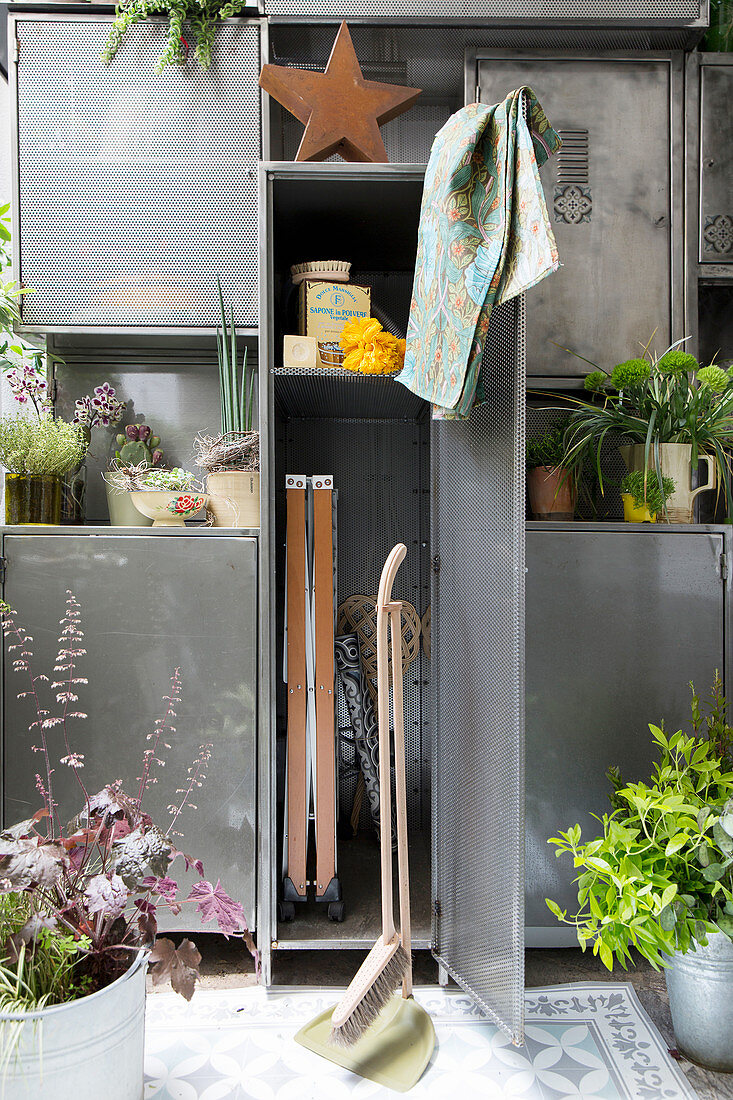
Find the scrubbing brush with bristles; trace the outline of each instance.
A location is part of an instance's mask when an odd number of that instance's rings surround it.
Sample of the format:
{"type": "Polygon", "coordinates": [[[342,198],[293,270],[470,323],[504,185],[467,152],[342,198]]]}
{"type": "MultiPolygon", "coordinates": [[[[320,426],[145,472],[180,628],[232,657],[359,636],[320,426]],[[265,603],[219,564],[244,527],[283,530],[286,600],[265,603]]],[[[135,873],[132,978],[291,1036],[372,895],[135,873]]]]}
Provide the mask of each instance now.
{"type": "Polygon", "coordinates": [[[342,999],[332,1014],[331,1043],[349,1047],[358,1041],[390,1001],[401,983],[403,997],[410,998],[412,990],[410,914],[407,842],[401,617],[402,603],[391,599],[392,585],[399,566],[406,555],[406,547],[399,543],[390,553],[382,573],[377,600],[377,666],[380,792],[380,832],[382,911],[382,934],[359,969],[342,999]],[[392,671],[395,745],[395,775],[400,911],[400,932],[395,931],[393,904],[391,826],[391,796],[389,706],[388,629],[391,629],[393,667],[392,671]]]}
{"type": "Polygon", "coordinates": [[[306,280],[345,283],[349,281],[351,265],[349,261],[331,260],[306,262],[292,265],[290,271],[294,287],[306,280]]]}

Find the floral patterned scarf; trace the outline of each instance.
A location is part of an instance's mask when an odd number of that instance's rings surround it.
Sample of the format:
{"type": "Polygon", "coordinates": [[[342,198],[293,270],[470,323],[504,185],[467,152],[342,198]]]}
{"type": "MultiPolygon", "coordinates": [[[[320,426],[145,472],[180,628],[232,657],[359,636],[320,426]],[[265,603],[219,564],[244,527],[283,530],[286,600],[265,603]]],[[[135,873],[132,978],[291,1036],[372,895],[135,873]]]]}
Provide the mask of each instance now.
{"type": "Polygon", "coordinates": [[[407,388],[434,404],[433,416],[451,419],[468,418],[474,403],[480,403],[479,370],[492,307],[528,289],[559,267],[557,247],[547,212],[538,167],[562,144],[530,88],[519,88],[498,105],[471,104],[454,114],[437,134],[426,171],[420,221],[416,265],[404,367],[398,378],[407,388]],[[522,107],[527,100],[529,127],[522,107]]]}

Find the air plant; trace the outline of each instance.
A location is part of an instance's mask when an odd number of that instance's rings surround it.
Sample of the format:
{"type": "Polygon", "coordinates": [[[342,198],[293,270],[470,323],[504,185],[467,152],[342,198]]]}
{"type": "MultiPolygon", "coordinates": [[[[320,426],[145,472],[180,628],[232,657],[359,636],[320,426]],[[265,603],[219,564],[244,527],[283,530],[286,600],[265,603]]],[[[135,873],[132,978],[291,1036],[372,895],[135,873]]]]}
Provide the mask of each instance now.
{"type": "Polygon", "coordinates": [[[240,935],[258,960],[241,904],[231,899],[219,883],[206,881],[201,861],[178,850],[175,840],[182,812],[195,808],[194,797],[204,781],[213,746],[204,743],[176,791],[167,828],[157,826],[144,808],[145,793],[156,781],[175,736],[175,722],[182,689],[180,670],[174,670],[164,712],[148,735],[135,795],[128,795],[118,779],[92,794],[83,780],[84,754],[72,747],[72,727],[88,716],[79,709],[79,689],[89,681],[79,671],[85,651],[80,604],[68,591],[53,679],[33,670],[32,639],[8,604],[0,604],[0,618],[14,672],[25,677],[28,685],[17,697],[31,701],[32,718],[29,729],[42,765],[35,780],[42,806],[35,815],[0,833],[0,919],[0,929],[5,933],[0,948],[0,1001],[21,1002],[23,1011],[70,999],[103,987],[126,970],[141,948],[150,952],[154,985],[167,980],[188,1000],[194,992],[200,956],[194,944],[185,939],[177,948],[169,939],[157,939],[157,910],[162,906],[177,914],[186,902],[194,905],[202,921],[215,920],[224,935],[240,935]],[[82,810],[66,825],[62,820],[55,794],[53,760],[75,773],[82,810]],[[170,869],[178,858],[200,878],[184,899],[170,869]],[[56,951],[58,965],[49,962],[48,951],[56,951]],[[49,981],[41,981],[42,965],[49,971],[49,981]],[[63,963],[64,981],[57,981],[63,963]]]}

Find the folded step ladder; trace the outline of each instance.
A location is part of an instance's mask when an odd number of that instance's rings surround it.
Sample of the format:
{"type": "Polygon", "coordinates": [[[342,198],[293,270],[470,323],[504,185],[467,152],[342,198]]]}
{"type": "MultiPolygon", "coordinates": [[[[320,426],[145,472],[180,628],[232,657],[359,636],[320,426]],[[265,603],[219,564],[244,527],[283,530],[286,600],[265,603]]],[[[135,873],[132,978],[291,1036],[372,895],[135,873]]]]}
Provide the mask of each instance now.
{"type": "Polygon", "coordinates": [[[337,872],[336,839],[337,814],[334,637],[335,601],[335,498],[332,475],[287,475],[286,480],[287,507],[286,634],[284,678],[287,684],[287,764],[283,855],[283,896],[278,908],[280,920],[293,920],[296,902],[306,902],[311,893],[315,901],[327,903],[329,918],[343,921],[344,909],[337,872]],[[308,842],[310,821],[314,821],[315,861],[310,861],[316,877],[308,880],[308,842]]]}

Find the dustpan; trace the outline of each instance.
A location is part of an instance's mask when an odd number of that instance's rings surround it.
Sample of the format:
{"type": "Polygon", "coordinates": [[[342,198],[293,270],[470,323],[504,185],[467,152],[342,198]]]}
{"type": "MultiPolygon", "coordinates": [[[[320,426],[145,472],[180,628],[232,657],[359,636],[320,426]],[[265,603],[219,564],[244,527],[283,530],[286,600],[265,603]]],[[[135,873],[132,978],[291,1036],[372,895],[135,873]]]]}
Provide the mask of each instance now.
{"type": "Polygon", "coordinates": [[[295,1037],[296,1042],[329,1060],[365,1078],[398,1092],[407,1092],[417,1083],[431,1059],[435,1044],[435,1034],[431,1016],[410,996],[406,999],[399,991],[361,1039],[349,1049],[333,1045],[329,1042],[333,1005],[302,1028],[295,1037]]]}
{"type": "MultiPolygon", "coordinates": [[[[369,962],[379,947],[399,942],[409,958],[411,941],[407,833],[405,755],[401,647],[401,602],[391,600],[391,589],[398,568],[406,554],[406,547],[399,543],[391,552],[383,569],[377,603],[378,664],[377,670],[380,753],[380,823],[382,910],[382,936],[361,969],[368,968],[369,962]],[[393,661],[393,691],[395,750],[395,774],[400,916],[400,930],[397,934],[394,927],[392,879],[389,702],[389,685],[387,651],[387,623],[391,631],[393,661]]],[[[353,989],[359,990],[360,970],[339,1005],[331,1007],[303,1027],[295,1037],[297,1043],[365,1078],[399,1092],[406,1092],[416,1084],[430,1061],[435,1046],[435,1034],[431,1017],[412,997],[412,973],[409,965],[399,992],[395,993],[357,1041],[348,1047],[335,1045],[330,1039],[335,1016],[343,1013],[353,989]]]]}

